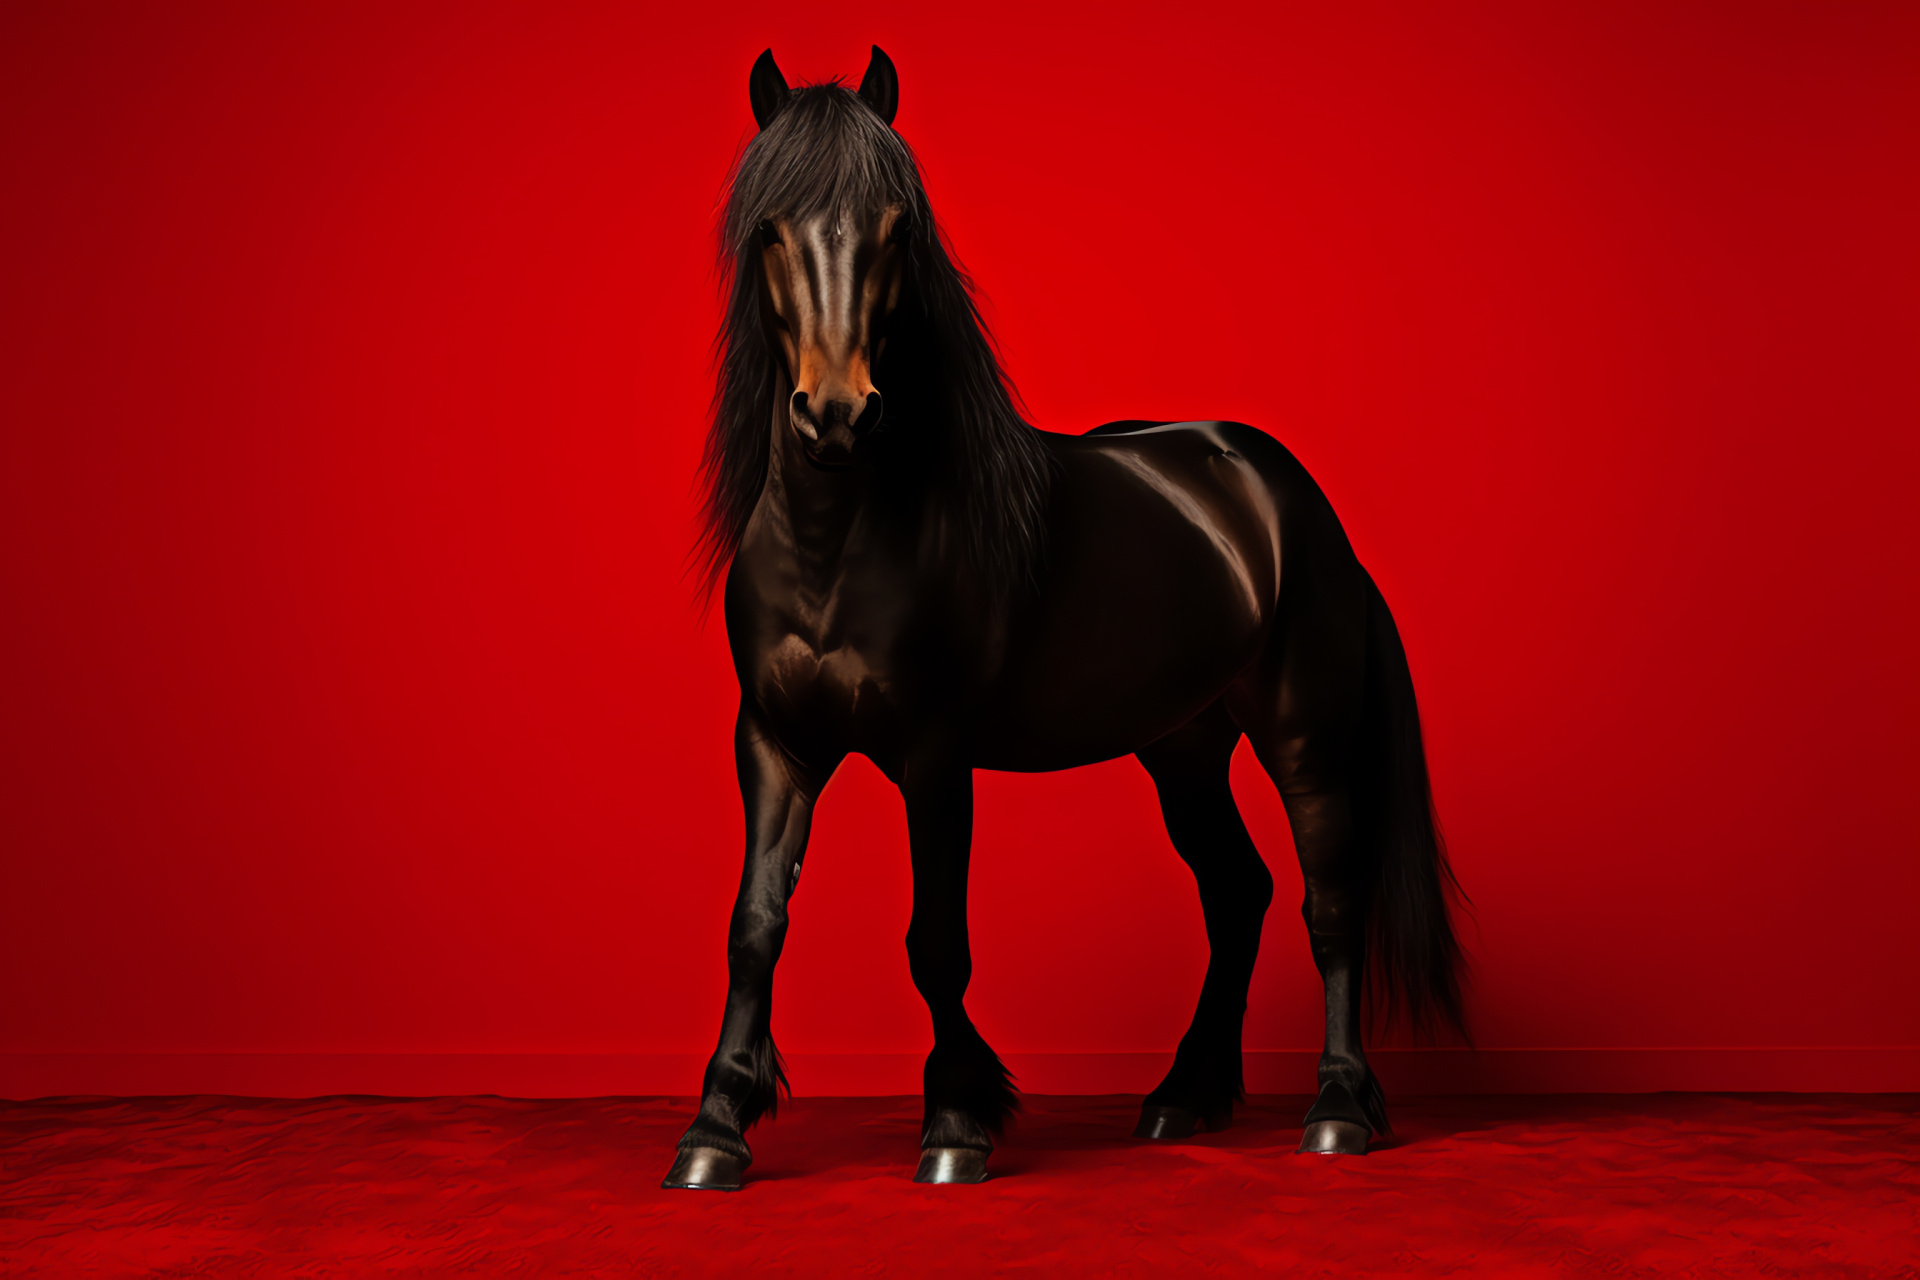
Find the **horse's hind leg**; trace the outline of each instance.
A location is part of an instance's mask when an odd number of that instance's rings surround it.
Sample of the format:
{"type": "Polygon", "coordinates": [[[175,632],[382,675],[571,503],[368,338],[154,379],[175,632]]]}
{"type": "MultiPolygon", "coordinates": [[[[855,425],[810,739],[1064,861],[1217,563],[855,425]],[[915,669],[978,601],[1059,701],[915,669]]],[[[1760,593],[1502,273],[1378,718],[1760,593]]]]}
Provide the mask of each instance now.
{"type": "Polygon", "coordinates": [[[1362,1047],[1362,992],[1365,979],[1367,882],[1355,835],[1352,789],[1343,771],[1326,763],[1343,754],[1330,748],[1328,733],[1281,736],[1266,726],[1248,731],[1263,766],[1278,787],[1287,813],[1306,888],[1302,908],[1314,961],[1323,981],[1326,1006],[1325,1041],[1318,1071],[1319,1095],[1305,1118],[1301,1152],[1360,1154],[1366,1152],[1370,1133],[1390,1135],[1383,1096],[1362,1047]]]}
{"type": "Polygon", "coordinates": [[[1306,885],[1302,910],[1316,967],[1322,976],[1326,1003],[1326,1038],[1318,1070],[1319,1096],[1305,1118],[1301,1152],[1360,1154],[1367,1150],[1369,1131],[1390,1135],[1383,1095],[1363,1054],[1361,996],[1366,973],[1365,886],[1356,858],[1350,787],[1302,783],[1297,780],[1281,789],[1306,885]]]}
{"type": "Polygon", "coordinates": [[[1166,1078],[1146,1097],[1136,1137],[1185,1138],[1200,1124],[1213,1132],[1230,1124],[1233,1103],[1242,1096],[1242,1032],[1248,989],[1258,950],[1264,913],[1272,895],[1273,880],[1244,826],[1229,787],[1229,764],[1241,732],[1218,702],[1193,721],[1137,753],[1156,786],[1170,839],[1197,879],[1210,948],[1209,964],[1195,1015],[1166,1078]]]}
{"type": "Polygon", "coordinates": [[[1326,1004],[1325,1042],[1318,1072],[1320,1094],[1304,1121],[1303,1152],[1365,1153],[1370,1133],[1389,1134],[1383,1097],[1362,1050],[1362,1000],[1367,952],[1366,914],[1372,885],[1355,826],[1354,772],[1361,740],[1367,627],[1366,596],[1353,589],[1366,579],[1329,572],[1306,576],[1283,609],[1284,626],[1276,635],[1272,664],[1229,694],[1229,705],[1285,804],[1306,890],[1302,907],[1314,962],[1322,977],[1326,1004]]]}

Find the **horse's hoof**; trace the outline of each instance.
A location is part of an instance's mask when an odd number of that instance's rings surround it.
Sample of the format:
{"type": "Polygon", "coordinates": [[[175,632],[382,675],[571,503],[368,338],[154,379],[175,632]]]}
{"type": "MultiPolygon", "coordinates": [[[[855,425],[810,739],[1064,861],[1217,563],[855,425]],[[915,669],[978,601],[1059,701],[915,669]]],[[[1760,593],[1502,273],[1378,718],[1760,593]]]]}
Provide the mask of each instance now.
{"type": "Polygon", "coordinates": [[[1368,1148],[1369,1131],[1365,1126],[1345,1121],[1327,1120],[1312,1123],[1306,1126],[1298,1153],[1364,1155],[1368,1148]]]}
{"type": "Polygon", "coordinates": [[[731,1191],[740,1189],[748,1160],[731,1153],[711,1148],[696,1147],[681,1149],[672,1168],[661,1185],[666,1189],[702,1189],[731,1191]]]}
{"type": "Polygon", "coordinates": [[[1190,1137],[1201,1127],[1207,1132],[1218,1132],[1230,1126],[1232,1113],[1230,1107],[1204,1116],[1185,1108],[1144,1104],[1139,1122],[1134,1132],[1134,1137],[1158,1140],[1176,1140],[1190,1137]]]}
{"type": "Polygon", "coordinates": [[[986,1180],[988,1153],[973,1148],[937,1147],[925,1149],[913,1179],[917,1183],[939,1184],[952,1183],[976,1184],[986,1180]]]}
{"type": "Polygon", "coordinates": [[[1182,1139],[1192,1136],[1200,1120],[1197,1113],[1183,1108],[1150,1105],[1143,1106],[1139,1122],[1134,1132],[1134,1137],[1159,1140],[1182,1139]]]}

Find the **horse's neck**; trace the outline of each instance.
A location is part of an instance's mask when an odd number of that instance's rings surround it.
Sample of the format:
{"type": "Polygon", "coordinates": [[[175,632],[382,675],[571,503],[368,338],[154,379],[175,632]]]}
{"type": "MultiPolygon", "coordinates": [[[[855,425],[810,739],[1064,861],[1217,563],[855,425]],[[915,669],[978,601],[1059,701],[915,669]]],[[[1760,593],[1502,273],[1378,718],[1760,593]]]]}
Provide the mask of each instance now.
{"type": "Polygon", "coordinates": [[[833,577],[867,495],[869,473],[864,469],[846,472],[824,472],[808,464],[791,429],[782,421],[773,425],[768,476],[761,502],[768,533],[786,546],[806,578],[823,580],[833,577]]]}

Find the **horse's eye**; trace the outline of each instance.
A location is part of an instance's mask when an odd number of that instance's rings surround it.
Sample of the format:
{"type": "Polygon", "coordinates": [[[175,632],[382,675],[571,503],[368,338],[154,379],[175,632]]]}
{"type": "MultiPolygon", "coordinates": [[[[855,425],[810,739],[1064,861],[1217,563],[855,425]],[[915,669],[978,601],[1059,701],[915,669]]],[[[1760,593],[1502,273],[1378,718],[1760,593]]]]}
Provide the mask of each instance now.
{"type": "Polygon", "coordinates": [[[910,236],[910,225],[908,219],[904,217],[896,218],[889,231],[888,236],[889,241],[894,244],[905,244],[910,236]]]}
{"type": "Polygon", "coordinates": [[[771,247],[783,243],[777,226],[770,220],[759,223],[758,232],[763,247],[771,247]]]}

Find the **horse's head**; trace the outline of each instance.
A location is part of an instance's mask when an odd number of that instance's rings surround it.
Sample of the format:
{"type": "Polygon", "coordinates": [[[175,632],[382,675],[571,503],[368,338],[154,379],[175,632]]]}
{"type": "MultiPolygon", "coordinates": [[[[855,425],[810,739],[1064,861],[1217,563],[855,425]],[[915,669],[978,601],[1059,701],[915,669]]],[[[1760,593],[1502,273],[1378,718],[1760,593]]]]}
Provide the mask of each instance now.
{"type": "Polygon", "coordinates": [[[880,424],[885,404],[872,379],[886,336],[886,320],[900,301],[908,235],[923,216],[925,198],[910,154],[890,128],[897,100],[897,78],[891,61],[876,47],[857,95],[834,83],[790,90],[768,50],[756,61],[750,77],[750,99],[761,131],[742,160],[729,217],[729,238],[738,237],[736,270],[758,274],[758,319],[769,347],[783,364],[790,389],[784,416],[811,461],[828,468],[851,465],[860,441],[880,424]]]}
{"type": "Polygon", "coordinates": [[[770,337],[782,354],[793,388],[787,408],[789,421],[817,462],[850,462],[854,445],[880,422],[885,404],[871,377],[884,339],[884,319],[897,303],[900,289],[900,250],[892,232],[902,210],[894,205],[867,215],[817,213],[803,219],[770,218],[763,224],[761,264],[766,283],[764,318],[770,337]]]}
{"type": "Polygon", "coordinates": [[[704,560],[709,582],[718,581],[764,499],[776,453],[796,443],[816,468],[872,467],[892,481],[886,492],[918,505],[996,598],[1032,582],[1044,540],[1046,496],[1054,464],[1040,437],[1020,416],[965,277],[938,232],[916,159],[892,125],[899,93],[894,65],[876,46],[857,93],[836,81],[790,88],[767,51],[752,67],[748,92],[759,131],[741,153],[730,178],[720,239],[729,295],[719,341],[718,393],[702,466],[706,490],[704,560]]]}

